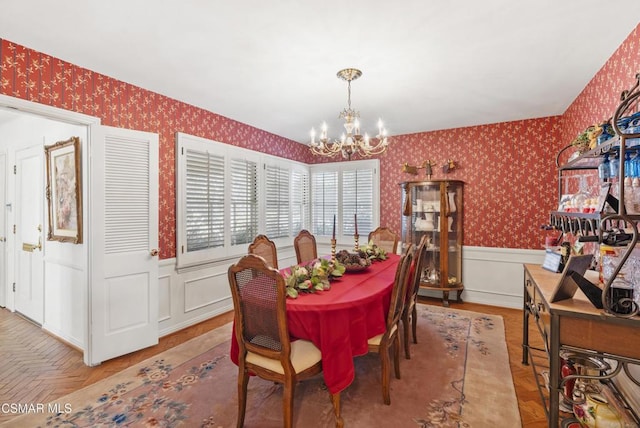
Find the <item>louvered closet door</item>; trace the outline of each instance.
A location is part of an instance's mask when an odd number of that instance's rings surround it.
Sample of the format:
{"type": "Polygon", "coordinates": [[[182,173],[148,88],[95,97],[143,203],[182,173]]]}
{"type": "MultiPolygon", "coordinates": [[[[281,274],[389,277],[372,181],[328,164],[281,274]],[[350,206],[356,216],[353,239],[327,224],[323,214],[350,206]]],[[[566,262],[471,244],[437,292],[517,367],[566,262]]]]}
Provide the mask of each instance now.
{"type": "Polygon", "coordinates": [[[98,135],[92,136],[91,159],[91,183],[89,196],[91,209],[91,277],[90,290],[91,326],[89,354],[90,364],[97,364],[108,359],[150,346],[158,343],[158,138],[155,134],[109,127],[98,127],[98,135]]]}

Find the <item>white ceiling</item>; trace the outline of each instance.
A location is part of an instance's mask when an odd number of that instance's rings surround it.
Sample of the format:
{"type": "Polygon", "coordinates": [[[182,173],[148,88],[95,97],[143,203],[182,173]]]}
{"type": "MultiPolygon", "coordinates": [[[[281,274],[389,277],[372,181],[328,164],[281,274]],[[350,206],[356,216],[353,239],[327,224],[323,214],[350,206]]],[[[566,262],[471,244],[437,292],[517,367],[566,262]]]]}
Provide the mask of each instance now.
{"type": "Polygon", "coordinates": [[[373,133],[379,116],[393,135],[562,114],[639,22],[640,0],[396,0],[309,1],[301,0],[92,0],[0,0],[0,37],[81,66],[301,142],[308,142],[310,128],[326,120],[334,137],[342,132],[336,115],[347,105],[347,84],[335,76],[341,68],[354,67],[363,70],[363,76],[352,83],[352,106],[360,111],[363,130],[373,133]]]}

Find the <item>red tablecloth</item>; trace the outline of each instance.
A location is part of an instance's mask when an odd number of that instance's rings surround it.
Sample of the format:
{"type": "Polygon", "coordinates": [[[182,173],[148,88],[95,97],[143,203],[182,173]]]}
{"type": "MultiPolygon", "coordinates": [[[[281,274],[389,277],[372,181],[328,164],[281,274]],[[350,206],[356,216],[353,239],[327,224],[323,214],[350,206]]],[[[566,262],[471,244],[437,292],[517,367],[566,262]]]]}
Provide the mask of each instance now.
{"type": "MultiPolygon", "coordinates": [[[[330,392],[337,393],[346,388],[354,380],[354,370],[353,357],[366,354],[368,350],[367,339],[384,332],[394,278],[399,255],[389,254],[387,260],[373,263],[366,271],[355,273],[346,272],[341,278],[332,282],[331,290],[309,294],[302,294],[296,299],[287,299],[287,318],[290,335],[294,338],[309,340],[315,344],[322,352],[324,380],[330,392]]],[[[237,365],[238,347],[234,331],[232,334],[230,357],[237,365]]]]}

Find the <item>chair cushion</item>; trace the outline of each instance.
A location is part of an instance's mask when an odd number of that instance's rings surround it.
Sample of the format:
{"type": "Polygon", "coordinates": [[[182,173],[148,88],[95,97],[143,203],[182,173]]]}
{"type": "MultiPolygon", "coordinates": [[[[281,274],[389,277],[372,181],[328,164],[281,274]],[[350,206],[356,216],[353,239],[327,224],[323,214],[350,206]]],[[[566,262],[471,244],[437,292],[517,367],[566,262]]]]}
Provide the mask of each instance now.
{"type": "MultiPolygon", "coordinates": [[[[370,345],[379,346],[381,341],[384,334],[385,333],[383,333],[368,339],[368,344],[370,345]]],[[[391,330],[391,334],[392,336],[397,329],[397,325],[394,324],[391,330]]]]}
{"type": "MultiPolygon", "coordinates": [[[[312,342],[304,340],[291,341],[291,351],[290,358],[294,369],[296,373],[302,372],[314,365],[321,360],[321,352],[312,342]]],[[[277,373],[284,374],[284,369],[280,361],[262,356],[251,352],[247,352],[246,362],[259,366],[277,373]]]]}

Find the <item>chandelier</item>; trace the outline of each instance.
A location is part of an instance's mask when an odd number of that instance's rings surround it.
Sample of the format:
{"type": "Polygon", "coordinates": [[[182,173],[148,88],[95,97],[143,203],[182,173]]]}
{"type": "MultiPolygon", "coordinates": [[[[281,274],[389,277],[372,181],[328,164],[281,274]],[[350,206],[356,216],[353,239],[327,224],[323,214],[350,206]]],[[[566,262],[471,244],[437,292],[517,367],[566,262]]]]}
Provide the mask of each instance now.
{"type": "Polygon", "coordinates": [[[351,160],[352,155],[357,154],[361,156],[366,157],[383,153],[389,144],[386,131],[380,118],[377,123],[378,129],[378,133],[375,137],[378,141],[372,145],[369,135],[365,133],[363,137],[361,133],[359,119],[359,112],[351,108],[351,82],[359,77],[363,74],[360,70],[353,68],[348,68],[339,71],[336,76],[348,82],[348,106],[340,114],[337,118],[344,119],[344,126],[346,134],[343,133],[340,139],[331,141],[327,136],[327,124],[323,122],[318,140],[316,140],[316,131],[312,127],[310,149],[314,155],[318,155],[332,157],[341,152],[343,158],[351,160]]]}

